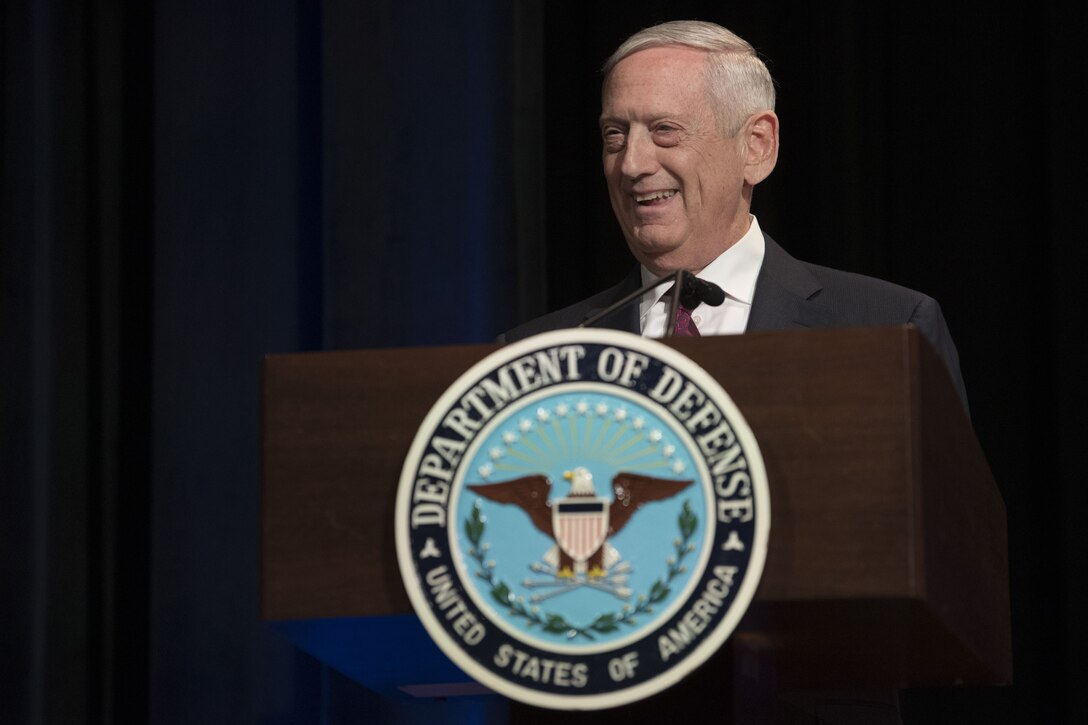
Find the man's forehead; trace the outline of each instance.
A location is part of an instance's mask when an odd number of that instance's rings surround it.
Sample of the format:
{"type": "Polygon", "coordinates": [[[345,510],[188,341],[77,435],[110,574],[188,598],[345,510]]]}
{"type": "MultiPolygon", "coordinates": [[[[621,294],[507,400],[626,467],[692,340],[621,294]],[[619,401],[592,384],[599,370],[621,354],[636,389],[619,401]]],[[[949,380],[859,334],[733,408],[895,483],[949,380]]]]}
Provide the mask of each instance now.
{"type": "Polygon", "coordinates": [[[629,83],[640,79],[647,80],[664,75],[700,77],[704,75],[708,56],[706,51],[685,46],[655,46],[636,51],[619,61],[611,70],[605,80],[605,88],[614,83],[629,83]]]}
{"type": "Polygon", "coordinates": [[[641,50],[621,60],[608,76],[602,89],[602,107],[601,120],[626,118],[636,115],[639,119],[650,120],[679,114],[700,115],[707,110],[706,81],[705,68],[707,53],[696,49],[670,46],[641,50]]]}

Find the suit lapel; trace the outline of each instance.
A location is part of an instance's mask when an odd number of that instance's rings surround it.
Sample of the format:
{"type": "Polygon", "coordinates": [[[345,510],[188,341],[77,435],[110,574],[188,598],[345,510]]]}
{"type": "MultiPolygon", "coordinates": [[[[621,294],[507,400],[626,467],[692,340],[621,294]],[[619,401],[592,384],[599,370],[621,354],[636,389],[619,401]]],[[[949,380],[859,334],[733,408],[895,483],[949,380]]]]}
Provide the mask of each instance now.
{"type": "MultiPolygon", "coordinates": [[[[622,281],[599,296],[583,317],[583,321],[592,317],[639,288],[641,284],[641,275],[640,268],[636,265],[622,281]]],[[[634,300],[620,309],[596,322],[594,327],[620,330],[640,334],[641,330],[638,301],[634,300]]]]}
{"type": "MultiPolygon", "coordinates": [[[[791,256],[765,233],[765,256],[757,280],[747,331],[796,329],[834,326],[834,317],[830,310],[816,300],[823,286],[806,266],[791,256]]],[[[598,297],[582,319],[588,319],[635,290],[641,285],[640,268],[636,265],[621,282],[598,297]]],[[[639,306],[635,301],[597,322],[594,326],[640,333],[639,306]]]]}
{"type": "Polygon", "coordinates": [[[822,289],[822,285],[806,266],[791,256],[769,236],[765,234],[765,257],[758,276],[752,307],[746,331],[773,330],[832,326],[833,322],[832,312],[816,301],[817,296],[822,289]]]}

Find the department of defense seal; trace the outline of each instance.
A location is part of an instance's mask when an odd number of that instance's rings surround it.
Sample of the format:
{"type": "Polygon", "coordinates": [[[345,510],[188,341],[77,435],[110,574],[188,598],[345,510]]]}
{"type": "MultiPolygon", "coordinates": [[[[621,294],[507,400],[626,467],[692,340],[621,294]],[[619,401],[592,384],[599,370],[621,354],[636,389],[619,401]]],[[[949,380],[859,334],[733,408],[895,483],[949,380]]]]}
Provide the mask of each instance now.
{"type": "Polygon", "coordinates": [[[499,349],[464,373],[432,407],[410,448],[400,480],[395,521],[400,569],[412,604],[433,640],[466,673],[492,690],[528,704],[558,709],[601,709],[630,703],[668,688],[711,656],[733,631],[753,597],[764,564],[770,520],[768,485],[760,452],[748,425],[721,386],[691,360],[657,341],[610,330],[565,330],[538,335],[499,349]]]}

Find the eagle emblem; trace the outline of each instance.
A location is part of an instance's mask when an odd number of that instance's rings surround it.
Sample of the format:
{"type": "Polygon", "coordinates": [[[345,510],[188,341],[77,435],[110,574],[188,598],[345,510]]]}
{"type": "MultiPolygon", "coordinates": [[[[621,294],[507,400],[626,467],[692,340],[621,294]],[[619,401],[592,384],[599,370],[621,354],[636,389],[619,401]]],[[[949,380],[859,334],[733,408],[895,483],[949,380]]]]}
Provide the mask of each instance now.
{"type": "Polygon", "coordinates": [[[522,509],[535,527],[556,543],[543,557],[544,564],[533,564],[532,570],[552,574],[552,580],[525,580],[527,586],[561,586],[550,595],[537,595],[536,601],[588,584],[623,598],[631,593],[623,585],[623,576],[631,567],[609,543],[609,538],[619,533],[643,505],[672,497],[691,484],[693,480],[674,480],[621,471],[612,478],[612,500],[597,496],[591,472],[586,467],[578,467],[564,473],[564,479],[570,482],[569,495],[551,500],[552,481],[546,475],[536,474],[494,484],[471,484],[466,487],[481,497],[502,504],[512,504],[522,509]]]}
{"type": "Polygon", "coordinates": [[[754,596],[766,554],[770,515],[766,472],[754,437],[734,403],[710,375],[674,349],[635,334],[597,329],[547,332],[503,346],[474,365],[447,389],[425,418],[404,462],[397,501],[397,551],[406,591],[427,632],[462,671],[498,693],[533,706],[584,711],[617,707],[660,692],[701,665],[730,635],[754,596]]]}

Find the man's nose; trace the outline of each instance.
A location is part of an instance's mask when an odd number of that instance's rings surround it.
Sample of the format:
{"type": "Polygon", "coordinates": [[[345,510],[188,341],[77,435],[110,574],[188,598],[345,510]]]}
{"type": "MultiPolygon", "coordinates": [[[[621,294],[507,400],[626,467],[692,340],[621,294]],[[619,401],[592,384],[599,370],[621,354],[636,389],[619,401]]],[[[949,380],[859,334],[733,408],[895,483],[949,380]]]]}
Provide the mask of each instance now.
{"type": "Polygon", "coordinates": [[[621,170],[625,177],[634,179],[654,173],[657,169],[656,148],[648,131],[644,129],[630,129],[624,150],[621,170]]]}

